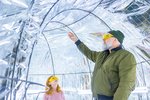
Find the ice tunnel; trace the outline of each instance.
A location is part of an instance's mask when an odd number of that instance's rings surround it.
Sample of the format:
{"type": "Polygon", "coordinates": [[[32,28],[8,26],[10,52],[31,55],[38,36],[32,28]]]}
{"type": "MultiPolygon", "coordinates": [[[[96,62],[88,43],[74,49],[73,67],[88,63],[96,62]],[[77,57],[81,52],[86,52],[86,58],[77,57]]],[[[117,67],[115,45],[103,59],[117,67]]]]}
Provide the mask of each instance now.
{"type": "Polygon", "coordinates": [[[129,97],[129,100],[150,100],[150,28],[150,0],[0,0],[0,100],[43,100],[43,95],[45,92],[45,85],[46,81],[49,76],[54,75],[58,76],[60,85],[64,93],[66,100],[93,100],[91,89],[91,80],[92,74],[94,67],[94,63],[81,53],[73,42],[69,38],[67,34],[68,32],[72,32],[76,34],[80,40],[86,44],[91,50],[97,51],[101,51],[103,42],[102,37],[96,33],[101,32],[107,32],[111,30],[119,30],[124,33],[125,37],[123,44],[124,49],[129,50],[135,57],[137,62],[136,71],[137,69],[136,78],[137,78],[136,85],[134,90],[129,97]]]}

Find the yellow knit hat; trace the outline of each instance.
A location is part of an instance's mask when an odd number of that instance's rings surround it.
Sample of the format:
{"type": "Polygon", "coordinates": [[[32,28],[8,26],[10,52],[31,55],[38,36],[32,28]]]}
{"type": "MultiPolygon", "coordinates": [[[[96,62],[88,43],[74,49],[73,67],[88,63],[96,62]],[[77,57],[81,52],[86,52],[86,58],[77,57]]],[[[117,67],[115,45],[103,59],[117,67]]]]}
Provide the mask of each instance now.
{"type": "Polygon", "coordinates": [[[50,83],[54,81],[58,80],[58,77],[54,76],[51,76],[49,80],[48,80],[50,83]]]}
{"type": "Polygon", "coordinates": [[[113,35],[113,37],[117,38],[120,43],[122,44],[125,37],[123,33],[121,31],[117,30],[112,30],[107,33],[109,33],[113,35]]]}

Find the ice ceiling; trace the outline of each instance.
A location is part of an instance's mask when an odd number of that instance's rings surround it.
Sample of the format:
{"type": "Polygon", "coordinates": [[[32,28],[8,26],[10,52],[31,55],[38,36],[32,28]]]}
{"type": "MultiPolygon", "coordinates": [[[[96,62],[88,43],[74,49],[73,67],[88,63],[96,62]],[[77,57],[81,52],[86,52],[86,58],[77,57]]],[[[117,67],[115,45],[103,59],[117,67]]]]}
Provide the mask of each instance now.
{"type": "Polygon", "coordinates": [[[101,32],[106,32],[112,29],[121,30],[125,35],[124,48],[130,51],[135,55],[137,62],[137,81],[136,88],[133,92],[129,99],[132,100],[150,100],[150,95],[149,91],[150,87],[150,21],[150,0],[0,0],[0,100],[42,100],[46,80],[50,75],[55,74],[59,77],[60,85],[64,91],[66,100],[91,100],[92,96],[90,90],[90,78],[92,74],[94,64],[78,51],[78,50],[72,41],[67,37],[67,32],[74,32],[90,49],[98,51],[101,50],[102,40],[100,36],[92,33],[101,32]]]}

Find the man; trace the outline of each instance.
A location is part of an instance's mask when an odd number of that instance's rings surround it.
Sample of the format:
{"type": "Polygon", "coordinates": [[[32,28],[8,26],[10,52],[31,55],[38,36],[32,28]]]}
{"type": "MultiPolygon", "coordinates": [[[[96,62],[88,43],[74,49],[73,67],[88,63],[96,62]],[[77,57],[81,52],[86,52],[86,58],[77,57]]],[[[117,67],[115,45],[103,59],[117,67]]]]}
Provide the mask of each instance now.
{"type": "Polygon", "coordinates": [[[112,30],[102,36],[106,50],[100,52],[92,51],[78,39],[76,35],[70,32],[68,34],[69,38],[73,41],[74,41],[80,51],[87,57],[95,63],[95,65],[91,82],[92,91],[93,95],[96,99],[97,100],[127,100],[131,92],[134,88],[136,79],[136,62],[134,57],[133,54],[128,51],[127,51],[122,48],[122,44],[124,39],[124,36],[122,32],[117,30],[118,31],[112,30]]]}

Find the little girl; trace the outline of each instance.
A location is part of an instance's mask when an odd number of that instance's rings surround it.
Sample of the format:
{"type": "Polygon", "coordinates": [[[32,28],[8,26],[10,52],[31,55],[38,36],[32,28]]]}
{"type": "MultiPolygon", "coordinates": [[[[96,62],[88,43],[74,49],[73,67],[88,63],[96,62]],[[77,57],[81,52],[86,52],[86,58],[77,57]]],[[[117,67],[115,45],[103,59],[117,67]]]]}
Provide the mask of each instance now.
{"type": "Polygon", "coordinates": [[[46,93],[44,95],[44,99],[42,100],[65,100],[64,94],[63,94],[62,90],[61,90],[59,85],[58,84],[58,78],[55,76],[51,76],[47,79],[46,86],[47,86],[46,89],[46,93]]]}

